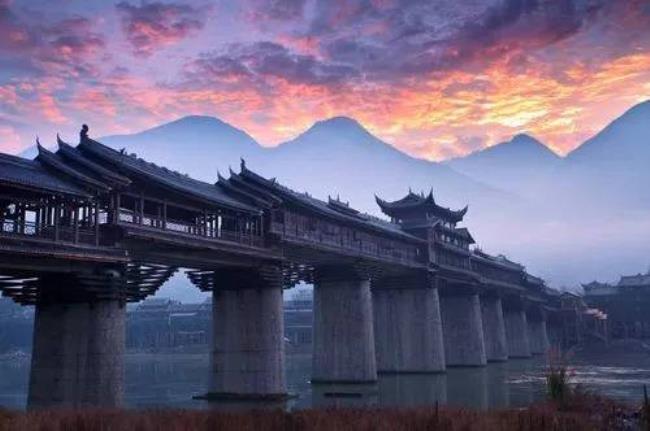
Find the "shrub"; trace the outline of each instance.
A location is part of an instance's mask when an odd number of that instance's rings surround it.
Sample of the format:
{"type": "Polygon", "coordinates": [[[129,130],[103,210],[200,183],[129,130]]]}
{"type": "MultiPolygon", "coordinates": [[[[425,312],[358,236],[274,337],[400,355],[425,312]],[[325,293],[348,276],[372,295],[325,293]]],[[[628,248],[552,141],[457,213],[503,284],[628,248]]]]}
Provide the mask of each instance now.
{"type": "Polygon", "coordinates": [[[548,366],[546,374],[546,379],[547,393],[550,400],[557,403],[562,408],[568,404],[572,393],[569,381],[570,377],[567,357],[557,348],[553,348],[549,350],[548,359],[548,366]]]}

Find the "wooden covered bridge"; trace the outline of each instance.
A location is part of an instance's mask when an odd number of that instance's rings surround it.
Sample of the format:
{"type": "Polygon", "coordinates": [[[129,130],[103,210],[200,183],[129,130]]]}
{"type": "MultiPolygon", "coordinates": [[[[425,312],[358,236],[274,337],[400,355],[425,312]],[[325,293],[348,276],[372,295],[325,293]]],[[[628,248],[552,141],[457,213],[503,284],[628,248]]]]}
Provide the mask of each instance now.
{"type": "Polygon", "coordinates": [[[300,281],[314,283],[313,382],[375,382],[378,372],[442,372],[449,366],[474,366],[545,352],[554,316],[560,297],[517,263],[470,248],[474,241],[468,229],[459,226],[468,208],[456,212],[436,204],[433,195],[411,193],[396,202],[376,201],[390,221],[360,213],[337,198],[321,201],[252,172],[242,160],[241,170],[210,184],[108,147],[88,137],[85,125],[76,148],[59,139],[56,153],[39,146],[34,161],[0,153],[0,290],[17,302],[37,306],[28,405],[118,405],[122,400],[125,302],[139,300],[153,293],[180,268],[189,268],[188,277],[200,289],[213,292],[214,335],[208,396],[273,398],[286,396],[284,360],[282,291],[300,281]]]}

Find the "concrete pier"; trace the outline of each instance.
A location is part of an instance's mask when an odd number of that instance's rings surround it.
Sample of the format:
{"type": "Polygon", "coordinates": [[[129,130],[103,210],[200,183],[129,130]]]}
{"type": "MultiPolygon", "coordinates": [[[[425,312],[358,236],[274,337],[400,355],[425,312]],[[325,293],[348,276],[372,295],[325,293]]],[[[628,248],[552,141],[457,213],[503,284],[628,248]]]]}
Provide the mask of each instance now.
{"type": "Polygon", "coordinates": [[[444,344],[438,292],[431,284],[426,275],[419,277],[400,277],[380,279],[372,283],[375,343],[377,356],[377,372],[406,373],[424,373],[441,372],[445,370],[444,344]]]}
{"type": "Polygon", "coordinates": [[[327,268],[329,269],[317,271],[314,294],[313,359],[312,382],[319,383],[358,383],[375,382],[377,378],[372,303],[369,279],[360,276],[354,271],[341,268],[327,268]]]}
{"type": "Polygon", "coordinates": [[[498,362],[507,360],[508,356],[508,349],[506,337],[504,318],[501,300],[498,296],[485,295],[480,298],[481,304],[481,310],[484,333],[484,339],[487,362],[498,362]]]}
{"type": "Polygon", "coordinates": [[[273,399],[286,397],[282,287],[278,279],[270,278],[252,270],[224,270],[215,273],[215,287],[213,293],[213,341],[211,357],[211,368],[208,398],[273,399]]]}
{"type": "Polygon", "coordinates": [[[58,302],[44,302],[36,305],[33,348],[28,397],[28,408],[61,407],[80,407],[85,406],[114,407],[122,404],[124,381],[124,367],[123,358],[125,346],[125,306],[117,300],[98,300],[91,302],[68,303],[58,302]]]}
{"type": "Polygon", "coordinates": [[[506,336],[508,344],[508,358],[527,358],[531,357],[528,326],[526,314],[523,308],[516,306],[512,308],[506,307],[504,310],[504,316],[506,332],[506,336]]]}
{"type": "Polygon", "coordinates": [[[443,292],[441,296],[441,311],[443,326],[444,347],[447,366],[483,366],[487,363],[480,303],[478,294],[471,292],[457,292],[450,294],[443,292]]]}
{"type": "Polygon", "coordinates": [[[528,317],[528,323],[530,346],[531,354],[546,354],[550,346],[547,330],[546,319],[533,316],[528,317]]]}

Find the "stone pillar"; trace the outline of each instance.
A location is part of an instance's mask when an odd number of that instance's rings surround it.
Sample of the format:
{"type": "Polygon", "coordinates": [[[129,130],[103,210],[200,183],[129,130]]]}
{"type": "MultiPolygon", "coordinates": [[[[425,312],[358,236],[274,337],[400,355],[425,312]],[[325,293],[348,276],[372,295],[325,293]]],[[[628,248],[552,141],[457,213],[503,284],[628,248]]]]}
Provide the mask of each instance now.
{"type": "Polygon", "coordinates": [[[441,372],[445,370],[444,346],[438,292],[431,282],[427,273],[409,276],[385,278],[373,281],[372,286],[375,343],[377,356],[377,368],[379,372],[406,373],[422,373],[441,372]]]}
{"type": "Polygon", "coordinates": [[[487,295],[480,297],[481,303],[481,309],[483,328],[486,356],[488,362],[498,362],[507,360],[508,356],[508,351],[505,328],[504,318],[501,299],[498,296],[487,295]]]}
{"type": "Polygon", "coordinates": [[[522,305],[517,303],[513,303],[504,307],[504,317],[507,341],[508,343],[508,358],[526,358],[531,357],[528,328],[526,313],[522,305]]]}
{"type": "Polygon", "coordinates": [[[550,345],[548,336],[546,319],[542,310],[538,310],[537,312],[527,315],[530,347],[531,354],[546,354],[550,345]]]}
{"type": "Polygon", "coordinates": [[[125,346],[125,306],[118,300],[96,300],[87,302],[43,302],[36,305],[33,348],[28,399],[28,408],[54,407],[75,407],[90,406],[113,407],[121,405],[123,395],[124,373],[123,357],[125,346]]]}
{"type": "Polygon", "coordinates": [[[281,275],[277,267],[266,270],[244,269],[226,269],[215,271],[213,297],[213,336],[208,399],[281,399],[286,397],[283,309],[281,275]]]}
{"type": "Polygon", "coordinates": [[[371,292],[369,279],[351,268],[330,267],[317,269],[314,290],[313,358],[312,383],[358,383],[375,382],[377,378],[371,292]]]}
{"type": "Polygon", "coordinates": [[[456,292],[441,292],[441,311],[443,327],[444,348],[447,366],[483,366],[487,363],[480,304],[478,294],[472,291],[462,291],[460,287],[456,292]]]}

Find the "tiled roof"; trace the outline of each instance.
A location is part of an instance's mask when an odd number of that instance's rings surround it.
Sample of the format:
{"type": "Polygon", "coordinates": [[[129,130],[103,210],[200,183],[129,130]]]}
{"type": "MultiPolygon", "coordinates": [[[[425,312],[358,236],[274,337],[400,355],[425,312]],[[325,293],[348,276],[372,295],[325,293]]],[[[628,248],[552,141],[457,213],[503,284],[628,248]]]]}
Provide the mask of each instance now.
{"type": "Polygon", "coordinates": [[[86,138],[78,147],[81,151],[90,153],[117,166],[126,172],[146,177],[164,186],[212,204],[227,206],[234,210],[252,213],[259,213],[260,209],[237,200],[224,192],[220,186],[193,179],[187,175],[176,172],[128,154],[114,150],[96,141],[86,138]]]}
{"type": "Polygon", "coordinates": [[[331,205],[331,202],[326,202],[313,197],[305,193],[300,193],[278,183],[275,179],[269,180],[259,175],[242,165],[242,171],[239,175],[232,173],[233,178],[242,177],[246,177],[255,181],[265,186],[283,198],[323,215],[341,221],[351,223],[361,226],[393,236],[399,236],[400,238],[412,241],[423,242],[424,240],[403,231],[399,225],[367,214],[356,212],[347,205],[343,207],[344,204],[335,205],[331,205]]]}
{"type": "Polygon", "coordinates": [[[423,208],[427,211],[431,211],[436,215],[450,221],[458,222],[462,220],[468,209],[467,206],[460,210],[452,210],[437,204],[433,196],[433,191],[430,191],[428,195],[419,195],[410,191],[404,198],[391,202],[385,201],[376,196],[376,201],[382,211],[391,217],[396,216],[404,211],[423,208]]]}
{"type": "Polygon", "coordinates": [[[0,181],[31,188],[36,188],[50,193],[71,195],[81,197],[91,197],[88,193],[79,187],[52,174],[43,164],[36,160],[29,160],[18,157],[0,153],[0,181]]]}
{"type": "Polygon", "coordinates": [[[631,276],[622,276],[619,281],[618,286],[625,287],[648,286],[650,286],[650,274],[639,274],[631,276]]]}
{"type": "Polygon", "coordinates": [[[108,185],[87,175],[79,170],[69,165],[60,155],[52,153],[41,146],[40,143],[37,142],[38,152],[37,160],[51,169],[79,184],[80,183],[91,188],[106,191],[110,189],[108,185]]]}
{"type": "Polygon", "coordinates": [[[114,186],[127,186],[131,183],[129,179],[96,163],[84,156],[74,147],[64,142],[57,135],[57,141],[59,148],[57,154],[73,163],[81,166],[85,169],[92,172],[92,174],[101,178],[105,182],[114,186]]]}

